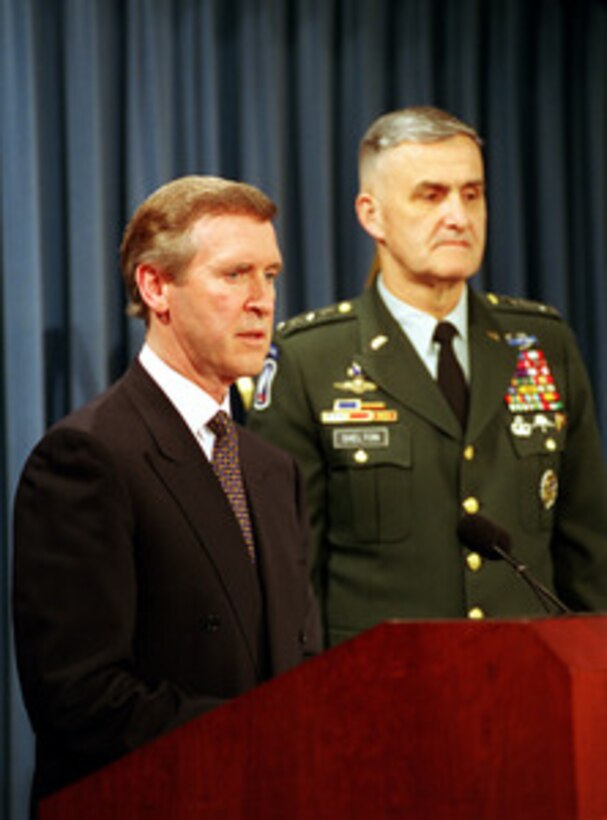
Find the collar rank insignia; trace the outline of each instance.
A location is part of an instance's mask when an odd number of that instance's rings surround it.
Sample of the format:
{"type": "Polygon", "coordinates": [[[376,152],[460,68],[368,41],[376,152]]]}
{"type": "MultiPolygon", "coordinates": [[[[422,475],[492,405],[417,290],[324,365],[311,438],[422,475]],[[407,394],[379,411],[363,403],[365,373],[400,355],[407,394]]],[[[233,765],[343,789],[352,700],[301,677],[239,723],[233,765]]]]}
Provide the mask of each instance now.
{"type": "Polygon", "coordinates": [[[388,409],[385,402],[365,402],[359,399],[338,399],[333,402],[333,406],[331,410],[322,411],[320,415],[321,423],[326,424],[385,422],[397,422],[398,414],[396,410],[388,409]]]}
{"type": "Polygon", "coordinates": [[[505,397],[509,410],[513,413],[523,413],[528,412],[539,413],[563,411],[564,406],[544,353],[537,345],[537,339],[523,334],[513,334],[508,337],[508,343],[519,348],[517,364],[505,397]]]}
{"type": "Polygon", "coordinates": [[[354,393],[357,395],[361,395],[366,392],[377,391],[377,385],[372,382],[365,379],[362,369],[354,360],[347,371],[348,381],[336,382],[332,385],[337,389],[354,393]]]}

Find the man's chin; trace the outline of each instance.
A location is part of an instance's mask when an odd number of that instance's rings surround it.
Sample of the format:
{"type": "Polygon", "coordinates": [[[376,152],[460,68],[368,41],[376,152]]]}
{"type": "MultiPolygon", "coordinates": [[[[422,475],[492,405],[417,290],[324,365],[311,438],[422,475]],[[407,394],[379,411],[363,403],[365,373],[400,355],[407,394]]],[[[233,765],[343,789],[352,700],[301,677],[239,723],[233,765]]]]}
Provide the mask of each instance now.
{"type": "Polygon", "coordinates": [[[425,283],[425,285],[432,288],[451,287],[463,286],[476,272],[457,270],[436,270],[426,273],[420,277],[420,281],[425,283]]]}
{"type": "Polygon", "coordinates": [[[477,265],[468,264],[466,265],[455,265],[439,266],[433,273],[435,279],[440,281],[456,283],[465,282],[477,273],[478,269],[477,265]]]}
{"type": "Polygon", "coordinates": [[[239,368],[238,378],[247,377],[256,378],[262,370],[269,348],[269,344],[263,352],[259,351],[254,354],[250,353],[247,355],[242,357],[239,363],[239,368]]]}
{"type": "Polygon", "coordinates": [[[443,249],[443,252],[438,254],[434,261],[435,263],[434,267],[436,275],[441,278],[448,280],[467,280],[479,270],[482,260],[479,258],[477,253],[472,254],[469,249],[459,249],[443,249]]]}

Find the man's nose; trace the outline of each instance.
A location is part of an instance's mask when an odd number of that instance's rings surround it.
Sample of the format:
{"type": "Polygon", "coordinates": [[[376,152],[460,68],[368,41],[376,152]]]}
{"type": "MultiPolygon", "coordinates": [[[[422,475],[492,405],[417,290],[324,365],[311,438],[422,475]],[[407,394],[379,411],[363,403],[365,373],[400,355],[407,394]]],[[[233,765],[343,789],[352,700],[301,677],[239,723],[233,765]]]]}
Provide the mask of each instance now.
{"type": "Polygon", "coordinates": [[[275,281],[273,277],[268,277],[265,272],[261,271],[250,277],[250,285],[247,303],[247,307],[262,314],[270,313],[274,309],[275,299],[275,281]]]}
{"type": "Polygon", "coordinates": [[[445,201],[445,209],[444,220],[447,225],[461,229],[466,227],[469,223],[469,213],[466,203],[460,194],[455,192],[445,201]]]}

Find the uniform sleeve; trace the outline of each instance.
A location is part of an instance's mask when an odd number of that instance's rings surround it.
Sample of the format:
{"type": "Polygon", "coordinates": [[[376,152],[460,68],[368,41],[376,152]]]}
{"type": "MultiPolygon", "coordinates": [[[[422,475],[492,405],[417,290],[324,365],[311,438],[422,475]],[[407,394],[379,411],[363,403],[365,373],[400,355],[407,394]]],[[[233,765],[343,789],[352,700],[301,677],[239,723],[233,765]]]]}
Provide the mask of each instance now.
{"type": "Polygon", "coordinates": [[[574,610],[598,612],[607,611],[607,473],[601,439],[597,424],[591,387],[586,369],[571,331],[565,325],[568,384],[568,412],[567,443],[563,458],[557,518],[553,541],[553,552],[556,588],[563,600],[574,610]]]}
{"type": "Polygon", "coordinates": [[[14,572],[13,603],[17,660],[26,706],[39,739],[83,760],[84,771],[106,762],[217,705],[216,698],[192,697],[167,681],[145,682],[136,675],[133,652],[137,603],[137,573],[133,542],[134,523],[127,489],[107,453],[90,435],[68,430],[50,433],[33,452],[25,467],[17,493],[14,512],[14,572]]]}
{"type": "Polygon", "coordinates": [[[304,476],[305,491],[311,527],[311,545],[312,553],[310,561],[314,588],[320,600],[324,598],[324,554],[323,545],[327,522],[327,483],[325,462],[322,452],[316,422],[301,366],[288,344],[276,343],[274,377],[262,402],[256,401],[248,417],[247,424],[249,428],[294,456],[304,476]]]}

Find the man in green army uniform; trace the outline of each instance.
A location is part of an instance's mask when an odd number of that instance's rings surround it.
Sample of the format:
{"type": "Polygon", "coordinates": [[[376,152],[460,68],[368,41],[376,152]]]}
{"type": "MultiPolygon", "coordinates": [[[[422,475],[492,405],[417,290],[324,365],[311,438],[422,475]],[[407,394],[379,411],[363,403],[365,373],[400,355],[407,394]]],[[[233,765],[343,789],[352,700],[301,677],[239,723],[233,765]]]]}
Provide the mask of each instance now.
{"type": "Polygon", "coordinates": [[[293,318],[277,328],[275,342],[258,381],[250,426],[296,455],[305,473],[314,537],[314,579],[323,610],[328,645],[334,645],[388,618],[471,618],[546,615],[546,603],[504,562],[491,560],[459,539],[458,526],[463,516],[476,515],[509,532],[512,552],[537,580],[574,611],[607,611],[607,480],[589,380],[571,332],[555,310],[539,303],[475,292],[467,283],[481,265],[486,239],[486,207],[481,143],[473,128],[435,108],[411,108],[387,114],[371,125],[360,146],[360,191],[355,204],[360,223],[376,243],[378,272],[360,298],[293,318]],[[452,342],[445,345],[436,330],[446,322],[452,342]],[[442,387],[445,366],[457,397],[442,387]]]}

